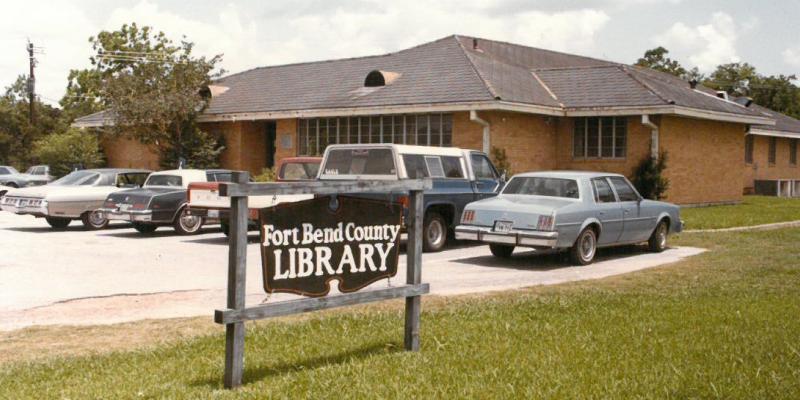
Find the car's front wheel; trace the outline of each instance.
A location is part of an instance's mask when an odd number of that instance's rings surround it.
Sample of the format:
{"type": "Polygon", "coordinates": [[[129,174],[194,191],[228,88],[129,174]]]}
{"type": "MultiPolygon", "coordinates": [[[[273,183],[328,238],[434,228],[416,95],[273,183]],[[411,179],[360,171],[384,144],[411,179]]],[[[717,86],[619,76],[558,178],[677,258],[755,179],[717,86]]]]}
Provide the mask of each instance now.
{"type": "Polygon", "coordinates": [[[597,236],[595,231],[591,228],[586,228],[581,232],[572,248],[570,252],[572,262],[579,265],[587,265],[592,263],[596,254],[597,248],[597,236]]]}
{"type": "Polygon", "coordinates": [[[203,224],[203,219],[199,216],[189,214],[188,208],[184,207],[180,211],[173,224],[175,231],[182,235],[187,235],[196,234],[201,228],[203,224]]]}
{"type": "Polygon", "coordinates": [[[447,226],[446,222],[442,216],[435,212],[430,212],[425,215],[423,227],[423,248],[425,252],[436,252],[440,251],[445,247],[447,240],[447,226]]]}
{"type": "Polygon", "coordinates": [[[502,258],[510,258],[514,250],[515,246],[504,245],[498,244],[490,244],[489,247],[492,254],[497,257],[502,258]]]}
{"type": "Polygon", "coordinates": [[[144,234],[149,234],[154,232],[158,227],[157,225],[134,222],[133,225],[134,229],[138,231],[139,233],[144,234]]]}
{"type": "Polygon", "coordinates": [[[109,222],[101,211],[95,210],[86,212],[81,215],[81,221],[85,228],[92,230],[98,230],[106,228],[108,226],[109,222]]]}
{"type": "Polygon", "coordinates": [[[46,222],[53,228],[56,229],[64,229],[71,223],[71,219],[67,218],[55,217],[45,217],[46,222]]]}
{"type": "Polygon", "coordinates": [[[648,247],[650,251],[655,252],[663,252],[666,248],[667,241],[667,237],[669,229],[668,223],[663,220],[659,222],[648,241],[648,247]]]}

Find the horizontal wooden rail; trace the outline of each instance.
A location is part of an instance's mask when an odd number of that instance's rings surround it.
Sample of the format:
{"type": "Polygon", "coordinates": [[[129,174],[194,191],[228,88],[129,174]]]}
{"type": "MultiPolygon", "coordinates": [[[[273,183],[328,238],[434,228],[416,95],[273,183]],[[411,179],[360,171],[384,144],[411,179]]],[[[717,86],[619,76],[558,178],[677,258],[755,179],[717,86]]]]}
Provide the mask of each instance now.
{"type": "Polygon", "coordinates": [[[432,189],[432,183],[430,179],[405,179],[401,180],[365,180],[290,182],[258,183],[247,183],[243,184],[233,183],[220,183],[219,190],[220,196],[231,197],[240,197],[256,195],[313,194],[319,194],[323,195],[349,193],[374,193],[401,192],[432,189]]]}
{"type": "Polygon", "coordinates": [[[262,319],[333,308],[370,302],[417,296],[429,293],[429,283],[407,285],[382,289],[343,294],[325,297],[291,300],[255,306],[237,310],[231,309],[215,310],[214,321],[219,324],[228,324],[252,320],[262,319]]]}

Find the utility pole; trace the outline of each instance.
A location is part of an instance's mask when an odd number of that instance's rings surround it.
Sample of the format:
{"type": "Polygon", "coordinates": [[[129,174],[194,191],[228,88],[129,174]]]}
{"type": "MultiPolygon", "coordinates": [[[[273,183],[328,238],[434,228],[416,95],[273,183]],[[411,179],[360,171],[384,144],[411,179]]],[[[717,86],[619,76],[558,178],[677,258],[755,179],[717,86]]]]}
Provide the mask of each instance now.
{"type": "Polygon", "coordinates": [[[29,75],[27,86],[29,97],[29,120],[31,125],[33,125],[35,121],[35,75],[34,71],[36,62],[34,55],[34,44],[28,41],[27,49],[29,57],[29,66],[30,70],[29,75]]]}

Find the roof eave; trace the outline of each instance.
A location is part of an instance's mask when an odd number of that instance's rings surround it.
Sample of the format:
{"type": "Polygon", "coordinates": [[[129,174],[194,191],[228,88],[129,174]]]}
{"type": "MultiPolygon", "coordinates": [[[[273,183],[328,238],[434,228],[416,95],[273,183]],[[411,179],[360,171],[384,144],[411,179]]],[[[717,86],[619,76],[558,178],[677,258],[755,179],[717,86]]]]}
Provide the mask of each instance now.
{"type": "Polygon", "coordinates": [[[629,106],[594,108],[578,108],[568,109],[565,114],[570,117],[589,116],[639,115],[640,114],[670,114],[694,118],[757,125],[774,125],[775,121],[770,118],[730,113],[708,110],[672,105],[657,105],[655,106],[629,106]]]}
{"type": "Polygon", "coordinates": [[[752,127],[748,132],[750,134],[762,136],[782,137],[791,138],[800,138],[800,132],[782,131],[778,130],[764,129],[752,127]]]}

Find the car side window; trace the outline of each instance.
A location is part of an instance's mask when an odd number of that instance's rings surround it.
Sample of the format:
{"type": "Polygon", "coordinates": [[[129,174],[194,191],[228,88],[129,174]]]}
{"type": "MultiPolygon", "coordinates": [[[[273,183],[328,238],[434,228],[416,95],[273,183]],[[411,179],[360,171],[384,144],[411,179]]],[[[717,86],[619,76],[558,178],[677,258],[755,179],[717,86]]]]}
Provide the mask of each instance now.
{"type": "Polygon", "coordinates": [[[478,154],[472,154],[471,159],[474,173],[476,179],[485,179],[494,180],[498,178],[498,176],[491,163],[485,156],[478,154]]]}
{"type": "Polygon", "coordinates": [[[218,182],[231,182],[232,180],[232,174],[228,172],[223,172],[221,173],[216,173],[214,177],[215,181],[218,182]]]}
{"type": "Polygon", "coordinates": [[[608,182],[605,178],[596,178],[591,180],[594,188],[595,200],[598,203],[609,203],[616,202],[615,196],[608,182]]]}
{"type": "Polygon", "coordinates": [[[639,197],[637,193],[633,187],[623,178],[618,177],[611,177],[610,179],[618,195],[621,202],[634,201],[638,201],[639,197]]]}
{"type": "Polygon", "coordinates": [[[444,170],[444,173],[447,178],[465,178],[462,170],[461,161],[460,157],[448,156],[442,156],[441,159],[444,170]]]}
{"type": "Polygon", "coordinates": [[[0,175],[6,175],[10,174],[10,172],[7,168],[1,167],[0,168],[0,175]]]}

